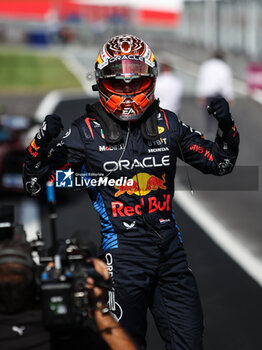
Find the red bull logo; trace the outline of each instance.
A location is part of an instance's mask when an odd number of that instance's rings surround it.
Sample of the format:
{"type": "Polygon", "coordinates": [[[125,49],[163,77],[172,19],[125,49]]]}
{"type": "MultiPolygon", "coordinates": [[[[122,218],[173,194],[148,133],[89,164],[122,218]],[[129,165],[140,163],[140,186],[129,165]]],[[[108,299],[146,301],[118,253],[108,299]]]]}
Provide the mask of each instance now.
{"type": "Polygon", "coordinates": [[[37,146],[35,142],[35,139],[33,139],[33,141],[31,143],[32,149],[33,147],[36,151],[39,150],[40,147],[37,146]]]}
{"type": "MultiPolygon", "coordinates": [[[[111,203],[113,217],[117,217],[119,216],[121,217],[137,215],[142,215],[143,211],[143,209],[142,209],[145,205],[145,201],[142,197],[139,203],[133,206],[128,206],[124,205],[124,203],[120,201],[116,201],[111,203]]],[[[148,211],[149,214],[154,212],[157,211],[169,211],[170,209],[170,199],[171,195],[170,194],[166,195],[164,194],[162,200],[154,196],[150,197],[146,199],[147,203],[148,211]]]]}
{"type": "Polygon", "coordinates": [[[36,158],[39,154],[38,151],[40,147],[37,147],[36,142],[35,144],[35,139],[33,139],[33,140],[30,145],[29,144],[28,150],[31,155],[36,158]]]}
{"type": "Polygon", "coordinates": [[[165,178],[165,174],[162,175],[162,178],[159,178],[154,175],[151,175],[147,173],[139,173],[132,177],[132,184],[125,184],[118,186],[114,187],[118,190],[115,194],[115,198],[121,195],[126,193],[130,195],[136,194],[137,195],[142,196],[146,195],[152,191],[156,191],[159,189],[166,190],[166,186],[163,184],[166,182],[165,178]]]}

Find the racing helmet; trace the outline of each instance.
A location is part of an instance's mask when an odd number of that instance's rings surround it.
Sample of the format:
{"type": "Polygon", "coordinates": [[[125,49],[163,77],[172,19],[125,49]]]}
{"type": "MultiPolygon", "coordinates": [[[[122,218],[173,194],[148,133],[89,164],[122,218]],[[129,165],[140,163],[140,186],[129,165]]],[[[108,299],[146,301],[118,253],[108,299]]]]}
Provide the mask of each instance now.
{"type": "Polygon", "coordinates": [[[157,73],[157,65],[155,57],[148,45],[142,40],[135,36],[127,34],[114,36],[104,44],[99,53],[95,65],[95,72],[97,87],[99,93],[100,101],[105,110],[121,121],[137,121],[154,101],[154,92],[157,73]]]}

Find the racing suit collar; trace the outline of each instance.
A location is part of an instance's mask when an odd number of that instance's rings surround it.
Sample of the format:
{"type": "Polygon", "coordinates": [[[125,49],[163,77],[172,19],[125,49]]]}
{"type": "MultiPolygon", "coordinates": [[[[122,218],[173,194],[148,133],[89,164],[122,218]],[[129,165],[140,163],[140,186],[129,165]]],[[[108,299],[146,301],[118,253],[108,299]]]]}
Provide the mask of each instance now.
{"type": "MultiPolygon", "coordinates": [[[[108,144],[113,144],[121,142],[123,139],[123,137],[121,128],[126,126],[127,122],[122,122],[116,119],[111,115],[105,111],[100,102],[98,102],[92,105],[86,104],[86,111],[89,116],[95,118],[101,125],[104,132],[105,139],[108,144]]],[[[157,116],[160,112],[159,105],[159,101],[155,100],[153,103],[146,111],[139,121],[131,123],[139,127],[140,127],[143,138],[147,140],[158,140],[157,116]]]]}
{"type": "Polygon", "coordinates": [[[104,133],[105,139],[108,144],[113,144],[121,142],[123,139],[123,137],[120,124],[115,118],[105,111],[100,102],[98,102],[92,105],[87,104],[86,107],[86,111],[88,115],[96,119],[102,127],[104,133]]]}

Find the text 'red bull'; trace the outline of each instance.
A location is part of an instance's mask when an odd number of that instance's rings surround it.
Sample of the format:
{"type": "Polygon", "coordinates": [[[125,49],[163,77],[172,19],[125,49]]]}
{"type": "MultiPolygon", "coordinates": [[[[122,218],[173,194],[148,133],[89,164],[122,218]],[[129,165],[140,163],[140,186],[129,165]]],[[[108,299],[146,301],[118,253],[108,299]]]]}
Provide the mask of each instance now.
{"type": "Polygon", "coordinates": [[[145,206],[145,200],[148,202],[148,214],[152,213],[156,211],[169,211],[170,209],[170,194],[166,195],[163,195],[163,200],[159,200],[158,198],[154,196],[150,197],[144,200],[142,197],[140,200],[140,204],[137,204],[133,206],[126,206],[123,202],[117,201],[111,203],[112,207],[112,211],[113,217],[122,216],[120,217],[138,215],[142,215],[143,212],[142,207],[145,206]]]}

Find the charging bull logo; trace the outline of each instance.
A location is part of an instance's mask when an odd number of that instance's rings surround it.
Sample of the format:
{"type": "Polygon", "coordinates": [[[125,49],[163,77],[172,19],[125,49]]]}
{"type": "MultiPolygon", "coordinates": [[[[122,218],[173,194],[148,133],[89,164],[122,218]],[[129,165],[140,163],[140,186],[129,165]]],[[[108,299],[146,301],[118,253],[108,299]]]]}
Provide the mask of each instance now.
{"type": "Polygon", "coordinates": [[[166,186],[163,184],[166,182],[165,178],[165,174],[162,175],[162,178],[159,178],[154,175],[151,175],[147,173],[139,173],[132,177],[132,184],[125,184],[118,186],[114,187],[118,190],[115,194],[115,198],[121,195],[126,193],[130,195],[135,194],[139,196],[143,196],[146,195],[152,191],[156,191],[159,189],[166,190],[166,186]]]}

